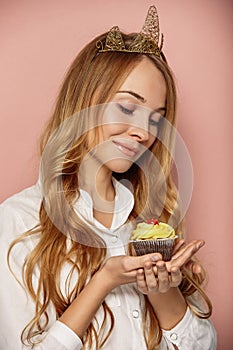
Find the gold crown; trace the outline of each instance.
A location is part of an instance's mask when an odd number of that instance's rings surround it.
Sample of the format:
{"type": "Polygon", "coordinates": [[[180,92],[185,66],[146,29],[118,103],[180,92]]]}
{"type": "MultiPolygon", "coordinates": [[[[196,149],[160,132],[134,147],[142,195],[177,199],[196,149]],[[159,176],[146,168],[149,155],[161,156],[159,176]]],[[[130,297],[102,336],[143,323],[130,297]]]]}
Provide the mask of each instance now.
{"type": "Polygon", "coordinates": [[[100,52],[118,51],[121,52],[134,52],[144,54],[151,54],[155,55],[159,57],[161,54],[163,43],[163,33],[161,36],[161,42],[159,46],[160,35],[159,24],[159,20],[157,10],[154,5],[149,8],[145,22],[140,33],[136,37],[134,41],[127,47],[126,47],[120,31],[118,26],[115,26],[108,32],[105,43],[104,45],[102,41],[97,41],[96,45],[100,52]]]}

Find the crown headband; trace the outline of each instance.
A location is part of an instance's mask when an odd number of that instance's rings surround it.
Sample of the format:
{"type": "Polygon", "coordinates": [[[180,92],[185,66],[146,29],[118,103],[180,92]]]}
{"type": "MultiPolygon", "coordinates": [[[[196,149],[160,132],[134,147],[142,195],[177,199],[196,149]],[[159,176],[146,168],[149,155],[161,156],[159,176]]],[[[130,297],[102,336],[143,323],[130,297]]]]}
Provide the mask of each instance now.
{"type": "Polygon", "coordinates": [[[104,45],[102,41],[97,41],[96,45],[100,52],[113,52],[111,51],[124,52],[138,53],[145,54],[152,54],[160,57],[162,49],[163,43],[163,33],[161,36],[161,42],[159,46],[160,35],[159,24],[159,20],[157,10],[154,5],[149,8],[145,22],[140,33],[136,37],[134,41],[127,47],[126,47],[121,33],[118,26],[115,26],[108,32],[105,43],[104,45]]]}

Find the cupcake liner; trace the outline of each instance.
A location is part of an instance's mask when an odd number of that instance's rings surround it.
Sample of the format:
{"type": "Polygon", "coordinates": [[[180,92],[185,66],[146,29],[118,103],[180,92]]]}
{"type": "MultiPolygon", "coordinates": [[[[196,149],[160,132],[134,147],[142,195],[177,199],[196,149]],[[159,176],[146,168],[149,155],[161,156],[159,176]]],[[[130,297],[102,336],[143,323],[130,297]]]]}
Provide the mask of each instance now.
{"type": "Polygon", "coordinates": [[[164,261],[168,261],[171,259],[175,240],[178,237],[176,236],[172,238],[157,239],[155,240],[134,240],[129,242],[132,244],[136,253],[136,255],[143,255],[157,252],[161,254],[163,258],[164,261]]]}

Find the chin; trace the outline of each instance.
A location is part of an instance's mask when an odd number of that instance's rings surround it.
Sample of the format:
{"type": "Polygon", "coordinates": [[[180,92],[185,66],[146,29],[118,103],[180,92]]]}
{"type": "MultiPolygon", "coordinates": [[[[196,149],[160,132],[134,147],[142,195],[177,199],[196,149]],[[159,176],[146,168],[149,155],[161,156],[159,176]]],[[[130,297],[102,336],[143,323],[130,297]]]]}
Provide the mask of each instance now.
{"type": "Polygon", "coordinates": [[[106,167],[113,172],[118,173],[123,173],[129,170],[131,167],[133,163],[134,162],[124,159],[118,159],[116,160],[112,160],[106,163],[105,164],[106,167]]]}

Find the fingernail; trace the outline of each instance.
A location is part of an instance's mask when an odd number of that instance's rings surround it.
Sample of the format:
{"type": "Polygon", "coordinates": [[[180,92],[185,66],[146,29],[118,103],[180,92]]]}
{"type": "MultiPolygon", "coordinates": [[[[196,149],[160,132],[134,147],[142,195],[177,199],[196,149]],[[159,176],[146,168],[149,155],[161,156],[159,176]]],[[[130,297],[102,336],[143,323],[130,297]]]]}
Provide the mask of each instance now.
{"type": "Polygon", "coordinates": [[[205,242],[203,240],[199,245],[200,249],[203,245],[204,247],[205,242]]]}
{"type": "Polygon", "coordinates": [[[165,265],[156,265],[159,270],[164,270],[165,269],[165,265]]]}
{"type": "Polygon", "coordinates": [[[153,256],[152,256],[151,260],[154,262],[156,262],[160,260],[161,260],[159,256],[155,255],[153,256]]]}
{"type": "Polygon", "coordinates": [[[144,267],[148,270],[152,269],[151,268],[151,265],[147,265],[144,267]]]}
{"type": "Polygon", "coordinates": [[[172,273],[177,273],[179,271],[178,267],[173,267],[171,270],[172,273]]]}

